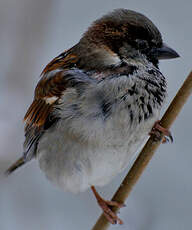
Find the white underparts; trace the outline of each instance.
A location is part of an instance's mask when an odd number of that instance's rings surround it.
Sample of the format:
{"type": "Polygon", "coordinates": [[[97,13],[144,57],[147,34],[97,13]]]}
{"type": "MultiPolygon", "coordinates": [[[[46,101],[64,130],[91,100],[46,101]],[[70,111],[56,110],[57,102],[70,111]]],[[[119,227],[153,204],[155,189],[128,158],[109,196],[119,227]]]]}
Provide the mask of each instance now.
{"type": "MultiPolygon", "coordinates": [[[[151,65],[140,65],[138,70],[131,75],[126,75],[105,79],[97,83],[88,84],[81,89],[80,94],[74,87],[69,88],[61,97],[59,103],[57,112],[59,117],[61,118],[55,126],[47,130],[45,134],[40,139],[37,150],[37,155],[40,166],[49,180],[65,190],[75,192],[84,191],[92,185],[98,186],[102,186],[108,183],[119,173],[127,167],[135,153],[142,144],[153,126],[155,121],[159,119],[159,113],[164,101],[166,94],[164,79],[163,75],[153,67],[155,74],[151,74],[148,70],[152,68],[151,65]],[[157,92],[161,93],[156,97],[157,92]],[[154,84],[149,83],[154,81],[154,84]]],[[[56,97],[44,98],[47,104],[51,104],[59,98],[56,97]]],[[[118,60],[118,57],[111,56],[111,59],[118,60]]]]}

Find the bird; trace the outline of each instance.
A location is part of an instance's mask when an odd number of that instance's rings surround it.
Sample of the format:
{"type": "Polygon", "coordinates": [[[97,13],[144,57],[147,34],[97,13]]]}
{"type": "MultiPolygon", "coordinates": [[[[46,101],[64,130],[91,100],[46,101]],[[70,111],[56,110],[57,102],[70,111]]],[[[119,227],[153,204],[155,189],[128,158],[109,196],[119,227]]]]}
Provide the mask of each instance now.
{"type": "Polygon", "coordinates": [[[140,146],[141,146],[148,136],[158,132],[162,133],[168,138],[172,139],[170,132],[162,127],[159,121],[160,112],[167,96],[167,82],[159,68],[159,60],[177,58],[179,54],[163,42],[161,33],[151,20],[142,14],[128,9],[115,9],[93,22],[77,43],[71,48],[63,52],[52,60],[43,70],[34,92],[34,98],[24,117],[25,127],[25,140],[23,146],[23,154],[5,173],[10,174],[21,166],[34,159],[38,160],[40,168],[51,182],[64,190],[75,193],[82,192],[90,188],[93,192],[99,205],[108,221],[113,224],[118,223],[122,225],[123,221],[112,211],[111,206],[123,207],[121,203],[106,200],[101,197],[95,187],[107,185],[115,176],[123,171],[128,165],[140,146]]]}

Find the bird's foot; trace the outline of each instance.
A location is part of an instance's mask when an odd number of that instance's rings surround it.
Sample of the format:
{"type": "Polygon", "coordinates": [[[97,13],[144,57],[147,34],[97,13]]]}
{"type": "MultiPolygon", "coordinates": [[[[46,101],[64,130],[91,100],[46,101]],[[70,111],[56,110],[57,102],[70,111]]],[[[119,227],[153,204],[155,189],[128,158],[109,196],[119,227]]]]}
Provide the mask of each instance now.
{"type": "Polygon", "coordinates": [[[161,141],[162,139],[162,143],[166,143],[170,141],[169,140],[172,142],[173,142],[173,138],[170,131],[167,129],[161,126],[159,119],[158,121],[156,121],[150,133],[148,134],[151,136],[153,136],[154,141],[161,141]],[[163,134],[163,139],[162,137],[163,134]]]}
{"type": "Polygon", "coordinates": [[[104,214],[108,221],[112,224],[117,224],[115,223],[123,224],[123,221],[116,215],[114,211],[112,211],[111,207],[114,206],[118,207],[119,208],[123,207],[123,205],[119,203],[114,201],[110,201],[102,199],[98,199],[100,200],[97,200],[99,205],[103,211],[104,214]]]}
{"type": "Polygon", "coordinates": [[[94,186],[91,187],[91,188],[96,198],[99,205],[103,211],[103,213],[107,220],[112,224],[117,224],[115,223],[123,224],[123,221],[118,217],[114,211],[112,211],[111,207],[115,206],[116,207],[120,208],[125,206],[124,204],[114,201],[112,201],[104,200],[97,192],[94,186]]]}

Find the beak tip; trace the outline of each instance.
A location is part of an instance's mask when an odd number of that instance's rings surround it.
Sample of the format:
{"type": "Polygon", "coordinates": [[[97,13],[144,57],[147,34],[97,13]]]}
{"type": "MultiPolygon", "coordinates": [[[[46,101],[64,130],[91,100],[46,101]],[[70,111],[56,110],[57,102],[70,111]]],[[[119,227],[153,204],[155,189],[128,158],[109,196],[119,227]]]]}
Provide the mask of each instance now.
{"type": "Polygon", "coordinates": [[[159,54],[158,52],[159,59],[174,59],[180,57],[180,55],[173,49],[168,46],[164,43],[163,44],[162,48],[159,49],[159,54]]]}
{"type": "Polygon", "coordinates": [[[177,55],[176,59],[177,58],[181,57],[178,53],[177,55]]]}
{"type": "Polygon", "coordinates": [[[175,51],[173,59],[174,58],[179,58],[180,56],[175,50],[174,53],[175,51]]]}

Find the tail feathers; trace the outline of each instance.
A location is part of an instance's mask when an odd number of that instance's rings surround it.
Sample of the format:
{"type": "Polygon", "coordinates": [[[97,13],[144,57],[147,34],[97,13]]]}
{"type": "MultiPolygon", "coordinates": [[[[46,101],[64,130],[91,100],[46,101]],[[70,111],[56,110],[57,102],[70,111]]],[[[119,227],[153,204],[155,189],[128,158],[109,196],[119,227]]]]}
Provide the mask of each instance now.
{"type": "Polygon", "coordinates": [[[26,163],[25,159],[23,158],[25,157],[22,157],[20,158],[12,165],[6,170],[5,175],[7,175],[7,176],[11,174],[13,172],[18,168],[22,166],[22,165],[26,163]]]}

